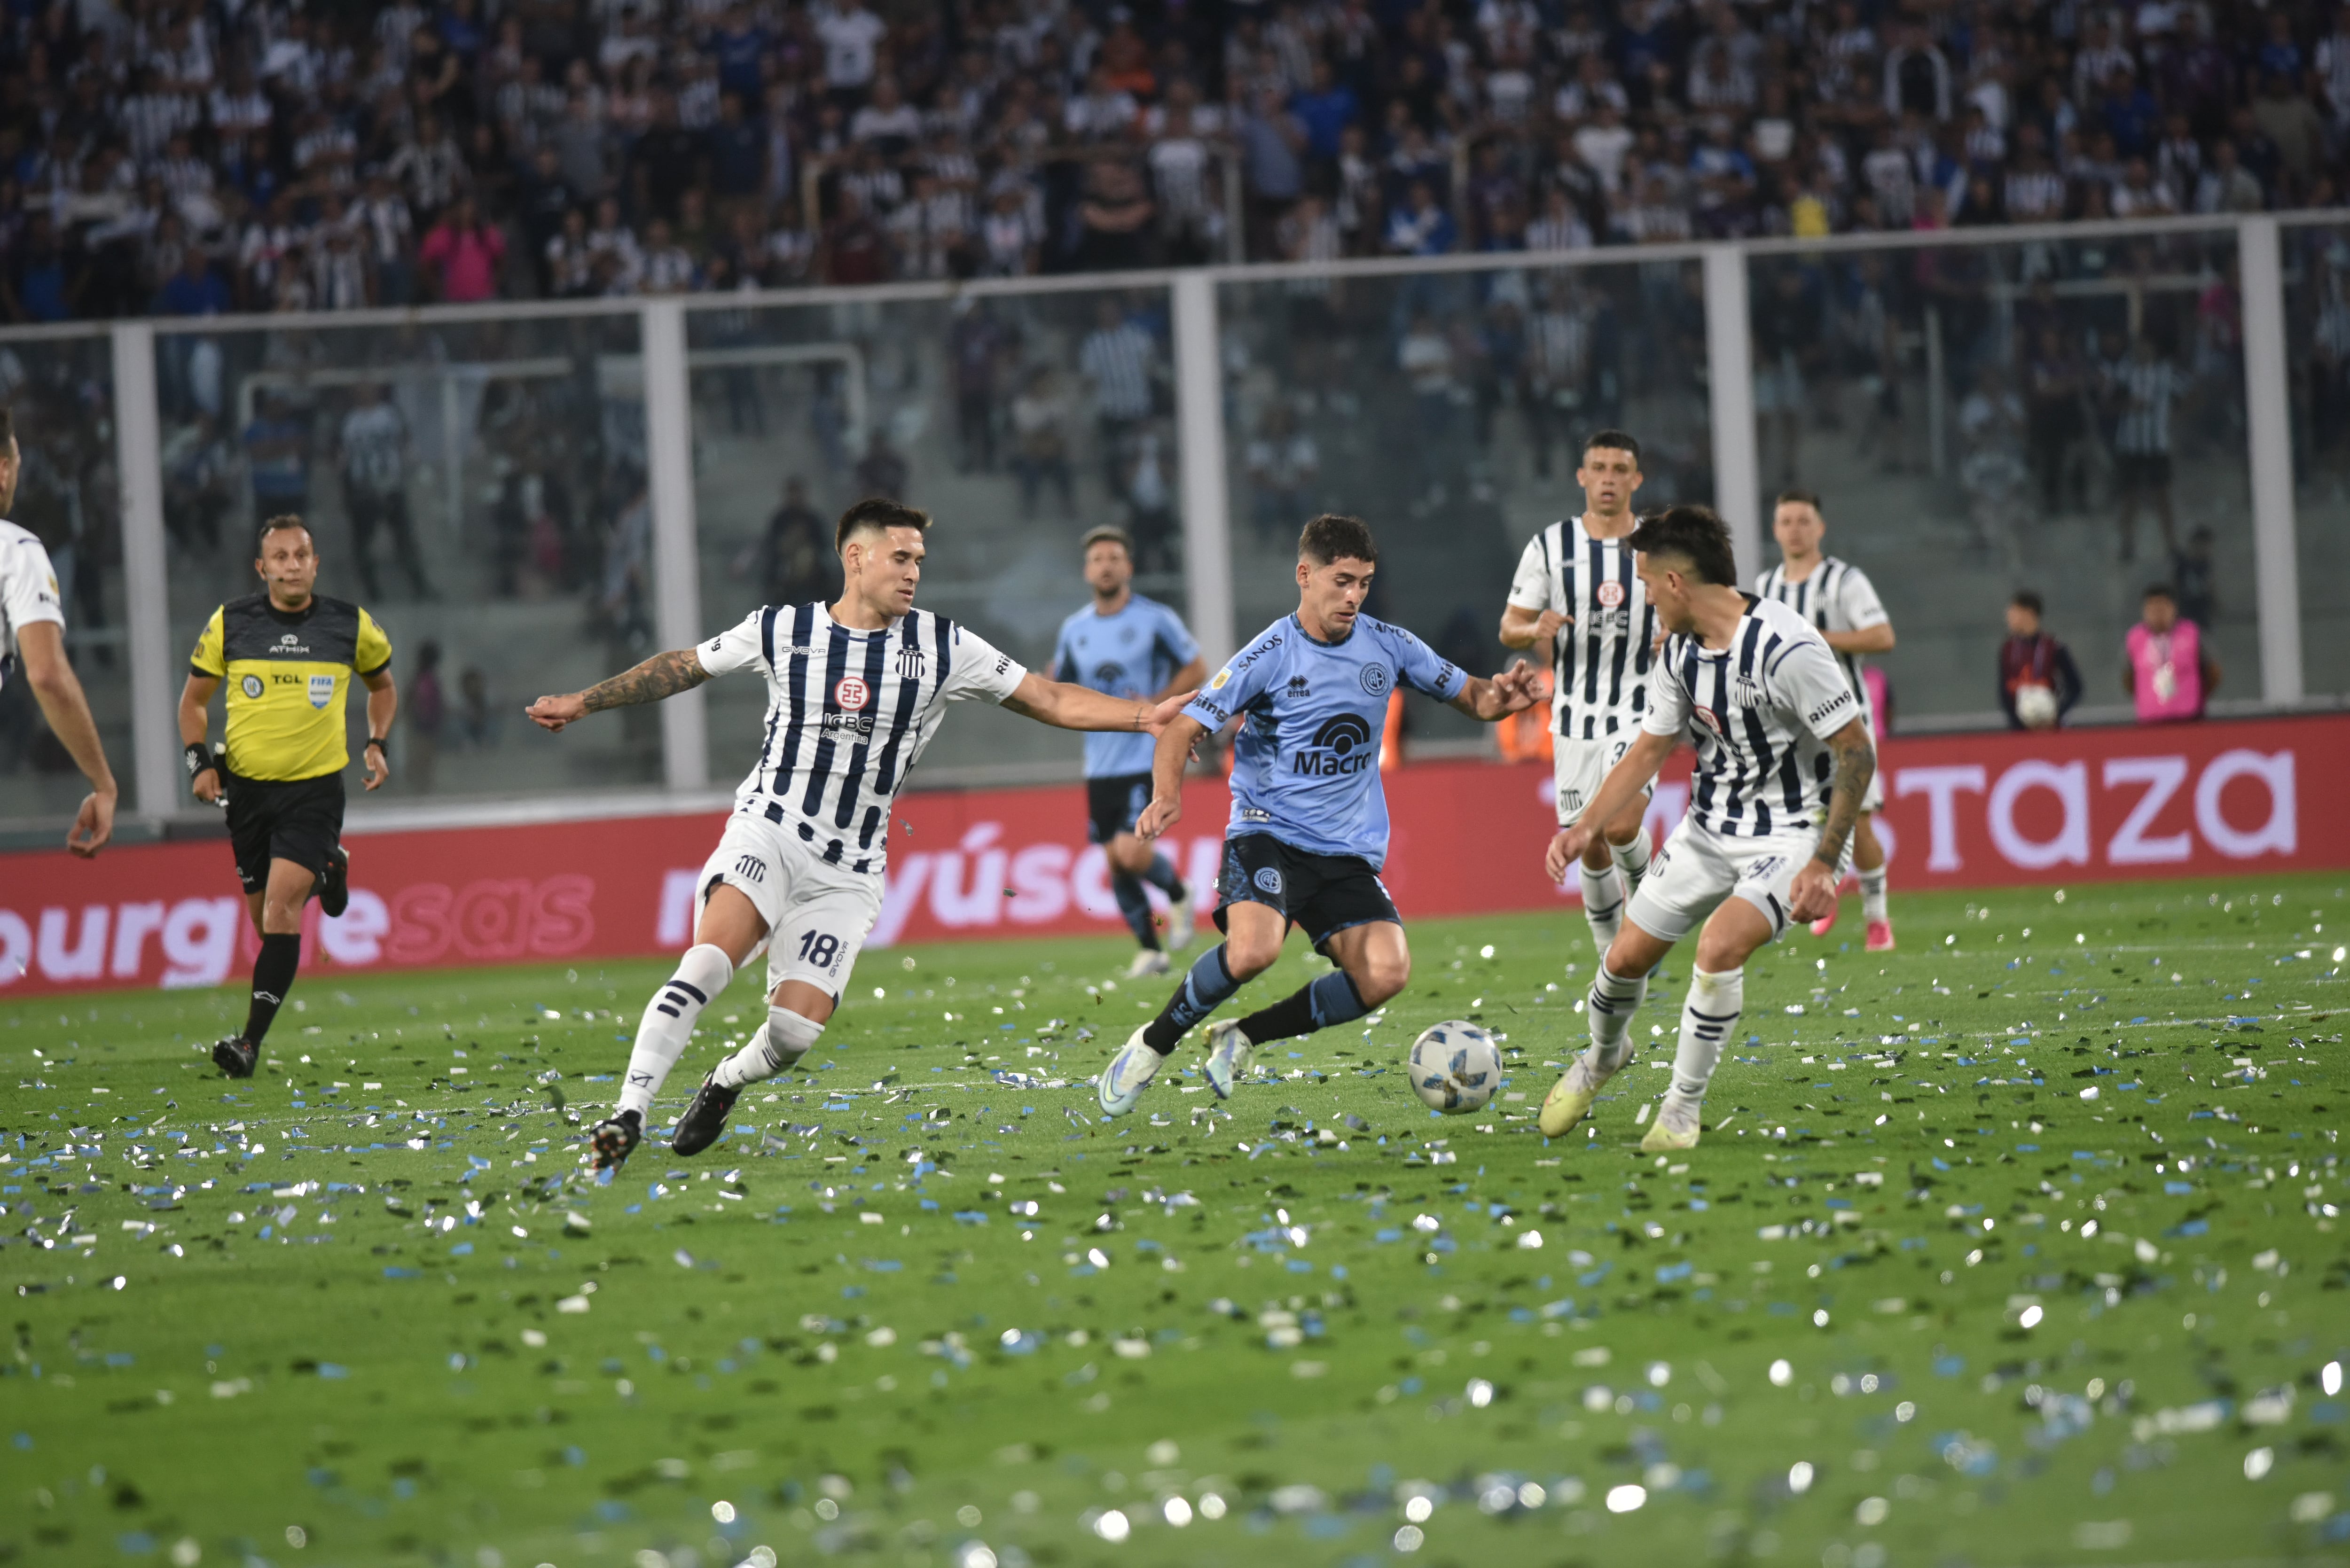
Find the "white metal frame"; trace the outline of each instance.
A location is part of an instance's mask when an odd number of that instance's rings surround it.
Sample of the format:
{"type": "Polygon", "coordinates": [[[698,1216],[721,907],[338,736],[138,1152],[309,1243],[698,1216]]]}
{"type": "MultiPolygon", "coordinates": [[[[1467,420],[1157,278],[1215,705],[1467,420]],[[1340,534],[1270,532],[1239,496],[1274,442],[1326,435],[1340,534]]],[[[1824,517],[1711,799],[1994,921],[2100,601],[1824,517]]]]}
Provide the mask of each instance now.
{"type": "MultiPolygon", "coordinates": [[[[1716,502],[1731,526],[1742,573],[1759,569],[1762,539],[1747,293],[1752,260],[1881,250],[2233,234],[2240,259],[2263,701],[2272,707],[2304,703],[2281,231],[2350,222],[2344,214],[2317,213],[2231,220],[2187,218],[1497,254],[1373,258],[1319,264],[1230,264],[1194,269],[633,299],[486,303],[470,306],[47,326],[0,330],[0,344],[110,337],[122,504],[136,801],[140,816],[165,817],[183,807],[172,699],[173,652],[169,644],[155,350],[159,337],[630,316],[639,322],[656,549],[656,629],[666,646],[687,646],[701,635],[690,397],[692,369],[840,359],[848,362],[849,421],[861,432],[867,421],[860,350],[847,343],[690,349],[690,317],[696,312],[829,308],[844,304],[1162,290],[1171,302],[1190,612],[1206,651],[1220,658],[1235,645],[1218,289],[1227,285],[1691,262],[1703,266],[1716,502]]],[[[666,799],[698,805],[709,800],[704,711],[695,692],[663,704],[666,799]]],[[[503,820],[512,802],[432,806],[434,821],[503,820]]],[[[275,379],[330,385],[402,372],[336,368],[275,379]]],[[[547,372],[537,359],[480,366],[482,373],[547,372]]]]}

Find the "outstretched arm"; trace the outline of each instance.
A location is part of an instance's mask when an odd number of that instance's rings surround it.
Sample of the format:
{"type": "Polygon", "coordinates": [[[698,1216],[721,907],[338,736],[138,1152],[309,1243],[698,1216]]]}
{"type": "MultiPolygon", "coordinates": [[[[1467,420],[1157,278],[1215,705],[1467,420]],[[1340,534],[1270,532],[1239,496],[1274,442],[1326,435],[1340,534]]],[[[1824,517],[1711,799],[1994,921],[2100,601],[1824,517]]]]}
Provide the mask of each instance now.
{"type": "Polygon", "coordinates": [[[1055,727],[1080,731],[1160,733],[1193,694],[1189,689],[1156,701],[1117,698],[1072,683],[1052,681],[1030,670],[1001,706],[1055,727]]]}
{"type": "Polygon", "coordinates": [[[568,696],[542,696],[525,710],[526,715],[545,729],[556,732],[590,713],[616,707],[658,701],[703,683],[710,678],[693,648],[658,653],[633,668],[581,691],[568,696]]]}
{"type": "Polygon", "coordinates": [[[1449,704],[1466,715],[1489,723],[1527,709],[1536,701],[1533,667],[1521,659],[1492,678],[1471,677],[1449,704]]]}
{"type": "Polygon", "coordinates": [[[1810,921],[1833,911],[1843,854],[1860,814],[1861,804],[1876,769],[1876,754],[1865,721],[1855,718],[1828,740],[1835,760],[1825,820],[1813,857],[1798,872],[1791,884],[1790,921],[1810,921]]]}
{"type": "Polygon", "coordinates": [[[1573,618],[1555,609],[1534,610],[1511,603],[1505,607],[1499,631],[1499,639],[1504,647],[1513,649],[1548,648],[1563,628],[1572,624],[1573,618]]]}

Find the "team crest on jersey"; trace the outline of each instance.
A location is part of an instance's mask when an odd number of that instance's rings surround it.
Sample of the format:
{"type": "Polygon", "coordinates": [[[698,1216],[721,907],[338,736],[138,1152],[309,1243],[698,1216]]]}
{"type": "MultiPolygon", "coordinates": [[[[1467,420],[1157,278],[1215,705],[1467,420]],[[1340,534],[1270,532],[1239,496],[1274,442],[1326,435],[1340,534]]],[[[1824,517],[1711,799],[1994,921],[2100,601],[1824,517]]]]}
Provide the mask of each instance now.
{"type": "Polygon", "coordinates": [[[909,644],[900,648],[897,661],[898,673],[903,680],[919,681],[922,678],[925,667],[923,651],[919,647],[909,644]]]}
{"type": "Polygon", "coordinates": [[[1622,584],[1612,580],[1602,583],[1596,587],[1596,597],[1598,604],[1604,607],[1614,608],[1621,605],[1626,598],[1626,591],[1622,584]]]}
{"type": "Polygon", "coordinates": [[[249,699],[257,699],[261,697],[265,689],[264,683],[258,676],[248,674],[242,679],[241,685],[244,695],[249,699]]]}
{"type": "Polygon", "coordinates": [[[330,674],[313,674],[308,678],[307,693],[312,708],[323,710],[330,702],[336,689],[336,677],[330,674]]]}
{"type": "Polygon", "coordinates": [[[1385,697],[1391,685],[1391,678],[1385,666],[1378,663],[1368,663],[1361,667],[1359,677],[1360,685],[1367,693],[1376,698],[1385,697]]]}
{"type": "Polygon", "coordinates": [[[870,699],[870,690],[862,677],[844,676],[836,685],[833,695],[836,706],[845,711],[854,712],[866,707],[870,699]]]}
{"type": "Polygon", "coordinates": [[[1210,683],[1209,691],[1220,691],[1232,679],[1232,670],[1228,667],[1218,672],[1210,683]]]}
{"type": "Polygon", "coordinates": [[[1741,705],[1749,709],[1760,708],[1762,704],[1762,698],[1758,683],[1747,676],[1741,675],[1733,679],[1733,692],[1736,701],[1741,705]]]}
{"type": "Polygon", "coordinates": [[[1584,803],[1583,792],[1578,789],[1569,789],[1559,792],[1558,799],[1561,809],[1569,813],[1578,812],[1582,809],[1584,803]]]}

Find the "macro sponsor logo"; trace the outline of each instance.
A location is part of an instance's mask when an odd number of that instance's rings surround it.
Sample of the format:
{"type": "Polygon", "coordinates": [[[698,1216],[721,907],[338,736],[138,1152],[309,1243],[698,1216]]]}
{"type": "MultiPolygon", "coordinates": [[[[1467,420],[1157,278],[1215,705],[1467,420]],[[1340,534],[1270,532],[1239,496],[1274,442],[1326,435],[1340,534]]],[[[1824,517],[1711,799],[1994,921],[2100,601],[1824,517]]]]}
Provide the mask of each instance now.
{"type": "Polygon", "coordinates": [[[1358,714],[1344,713],[1331,717],[1317,729],[1309,743],[1292,753],[1291,770],[1294,774],[1309,777],[1340,777],[1357,774],[1374,763],[1378,753],[1371,725],[1358,714]]]}

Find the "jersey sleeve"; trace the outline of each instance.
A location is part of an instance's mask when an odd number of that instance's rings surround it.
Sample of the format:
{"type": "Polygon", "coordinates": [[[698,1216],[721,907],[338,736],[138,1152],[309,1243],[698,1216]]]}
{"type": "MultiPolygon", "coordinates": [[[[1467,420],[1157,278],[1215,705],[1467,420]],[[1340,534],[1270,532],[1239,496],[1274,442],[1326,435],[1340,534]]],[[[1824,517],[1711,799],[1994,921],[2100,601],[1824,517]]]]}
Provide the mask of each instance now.
{"type": "Polygon", "coordinates": [[[1200,655],[1199,644],[1174,610],[1160,607],[1155,636],[1156,646],[1167,659],[1169,678],[1200,655]]]}
{"type": "Polygon", "coordinates": [[[696,646],[697,658],[705,672],[713,678],[758,664],[765,659],[762,622],[766,612],[764,608],[751,612],[743,620],[696,646]]]}
{"type": "Polygon", "coordinates": [[[1815,636],[1796,640],[1781,656],[1767,676],[1768,683],[1778,697],[1799,715],[1802,724],[1824,742],[1860,716],[1859,701],[1830,649],[1815,636]]]}
{"type": "Polygon", "coordinates": [[[1862,630],[1889,623],[1889,618],[1872,583],[1864,572],[1856,567],[1847,566],[1839,587],[1839,606],[1847,630],[1862,630]]]}
{"type": "Polygon", "coordinates": [[[39,621],[64,625],[59,583],[46,549],[36,538],[26,535],[3,547],[0,556],[0,610],[7,625],[18,628],[39,621]]]}
{"type": "Polygon", "coordinates": [[[1276,671],[1284,633],[1279,628],[1266,633],[1234,655],[1196,694],[1182,712],[1211,731],[1216,731],[1242,712],[1264,691],[1276,671]]]}
{"type": "Polygon", "coordinates": [[[982,699],[999,703],[1010,696],[1028,672],[1024,665],[957,622],[950,633],[952,659],[951,670],[941,689],[941,698],[948,701],[982,699]]]}
{"type": "Polygon", "coordinates": [[[1400,628],[1390,628],[1390,648],[1398,666],[1399,682],[1447,702],[1460,695],[1470,679],[1460,668],[1439,656],[1419,636],[1400,628]]]}
{"type": "Polygon", "coordinates": [[[191,657],[191,669],[194,674],[218,679],[225,674],[224,644],[224,608],[216,608],[204,625],[191,657]]]}
{"type": "Polygon", "coordinates": [[[1538,533],[1524,547],[1507,597],[1507,603],[1512,607],[1539,611],[1553,608],[1550,565],[1543,535],[1538,533]]]}
{"type": "Polygon", "coordinates": [[[1644,732],[1679,740],[1686,732],[1691,715],[1691,698],[1681,679],[1677,639],[1669,639],[1663,651],[1655,663],[1641,723],[1644,732]]]}
{"type": "Polygon", "coordinates": [[[392,649],[388,635],[365,609],[359,610],[359,629],[356,640],[353,669],[360,676],[370,676],[385,669],[391,660],[392,649]]]}

